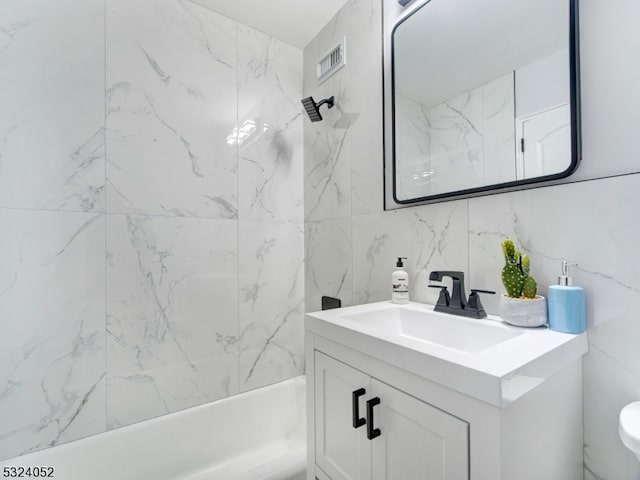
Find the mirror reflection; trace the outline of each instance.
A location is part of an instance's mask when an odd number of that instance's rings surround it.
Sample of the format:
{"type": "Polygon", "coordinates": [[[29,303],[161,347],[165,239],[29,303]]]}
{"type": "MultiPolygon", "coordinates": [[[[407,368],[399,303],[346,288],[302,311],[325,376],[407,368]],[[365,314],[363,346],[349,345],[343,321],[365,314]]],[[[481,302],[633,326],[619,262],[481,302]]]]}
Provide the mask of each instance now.
{"type": "Polygon", "coordinates": [[[394,194],[398,203],[425,200],[512,184],[567,176],[576,167],[576,157],[572,152],[573,135],[571,99],[576,90],[571,77],[574,44],[570,42],[571,0],[430,0],[396,26],[392,35],[394,194]]]}

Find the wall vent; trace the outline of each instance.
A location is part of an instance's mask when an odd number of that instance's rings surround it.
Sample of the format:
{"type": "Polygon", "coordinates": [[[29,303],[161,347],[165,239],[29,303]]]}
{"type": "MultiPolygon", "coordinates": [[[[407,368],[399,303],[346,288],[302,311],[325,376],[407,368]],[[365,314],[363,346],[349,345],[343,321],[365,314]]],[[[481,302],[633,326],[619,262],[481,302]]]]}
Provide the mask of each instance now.
{"type": "Polygon", "coordinates": [[[319,61],[317,65],[317,76],[319,83],[322,83],[346,64],[346,38],[345,38],[319,61]]]}

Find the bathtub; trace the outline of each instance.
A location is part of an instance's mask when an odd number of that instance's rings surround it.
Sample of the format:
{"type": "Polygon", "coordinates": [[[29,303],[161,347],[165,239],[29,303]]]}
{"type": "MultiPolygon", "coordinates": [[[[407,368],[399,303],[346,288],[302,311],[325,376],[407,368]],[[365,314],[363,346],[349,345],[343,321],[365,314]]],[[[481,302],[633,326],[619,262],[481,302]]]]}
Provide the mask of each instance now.
{"type": "Polygon", "coordinates": [[[6,466],[51,466],[55,468],[55,478],[61,480],[305,480],[305,381],[302,375],[293,379],[214,402],[58,446],[0,462],[0,476],[6,466]]]}

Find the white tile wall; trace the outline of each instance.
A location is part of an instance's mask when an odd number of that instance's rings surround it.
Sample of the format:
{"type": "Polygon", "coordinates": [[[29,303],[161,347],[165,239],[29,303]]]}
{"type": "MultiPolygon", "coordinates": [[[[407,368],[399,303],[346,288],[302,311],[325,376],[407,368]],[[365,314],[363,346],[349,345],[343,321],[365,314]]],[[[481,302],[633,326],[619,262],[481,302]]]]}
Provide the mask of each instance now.
{"type": "Polygon", "coordinates": [[[296,376],[304,373],[303,340],[304,286],[304,231],[302,223],[287,223],[240,221],[240,251],[239,301],[240,318],[239,329],[239,381],[241,390],[246,390],[296,376]]]}
{"type": "Polygon", "coordinates": [[[412,209],[353,216],[353,261],[354,303],[366,303],[385,300],[390,298],[392,272],[396,269],[396,257],[404,256],[408,258],[405,265],[411,279],[410,288],[410,299],[426,302],[439,292],[428,288],[428,273],[433,270],[452,270],[461,265],[466,266],[468,261],[465,237],[467,230],[467,202],[452,202],[437,205],[427,211],[412,209]]]}
{"type": "Polygon", "coordinates": [[[640,70],[632,59],[640,47],[640,37],[637,33],[637,19],[640,15],[640,3],[629,0],[612,0],[604,3],[594,0],[580,0],[580,52],[583,148],[585,160],[575,174],[574,179],[587,179],[640,171],[636,143],[638,110],[640,103],[640,91],[637,87],[640,81],[640,70]]]}
{"type": "Polygon", "coordinates": [[[69,2],[36,0],[31,2],[8,1],[0,5],[0,319],[0,411],[13,413],[0,421],[0,458],[6,458],[206,402],[301,374],[303,367],[302,331],[304,286],[302,119],[302,51],[187,1],[158,0],[69,2]],[[247,119],[261,126],[239,145],[230,140],[247,119]]]}
{"type": "Polygon", "coordinates": [[[36,0],[26,3],[19,0],[8,0],[0,5],[0,133],[0,207],[74,211],[104,211],[104,144],[105,140],[104,121],[105,108],[104,103],[104,1],[89,0],[79,3],[72,0],[36,0]]]}
{"type": "Polygon", "coordinates": [[[110,215],[107,220],[107,348],[108,357],[107,388],[108,400],[107,411],[108,427],[112,428],[174,411],[237,393],[238,267],[238,242],[236,221],[154,216],[110,215]]]}
{"type": "Polygon", "coordinates": [[[239,148],[239,173],[242,180],[239,186],[239,219],[244,220],[303,222],[303,185],[302,136],[303,114],[300,101],[302,97],[302,51],[247,27],[240,26],[238,32],[238,123],[254,122],[256,130],[239,148]]]}
{"type": "Polygon", "coordinates": [[[107,200],[109,213],[129,213],[216,218],[237,218],[237,149],[225,141],[236,125],[236,23],[190,2],[109,0],[106,19],[107,57],[107,200]]]}
{"type": "Polygon", "coordinates": [[[0,455],[7,457],[58,444],[105,430],[105,344],[104,311],[105,267],[104,263],[105,233],[104,215],[91,213],[34,211],[2,208],[0,212],[0,329],[0,408],[2,420],[0,424],[0,455]]]}
{"type": "Polygon", "coordinates": [[[352,235],[352,218],[346,217],[344,218],[305,223],[305,299],[306,311],[316,311],[321,309],[321,296],[328,296],[341,299],[343,306],[353,305],[353,286],[352,235]]]}
{"type": "Polygon", "coordinates": [[[306,117],[304,124],[304,152],[305,164],[304,175],[305,221],[311,222],[355,214],[379,211],[382,207],[382,193],[378,187],[382,182],[382,106],[380,101],[381,83],[381,45],[377,41],[381,34],[381,3],[375,0],[351,0],[304,50],[304,97],[313,96],[316,101],[334,95],[336,106],[329,111],[325,105],[320,110],[324,118],[322,122],[312,123],[306,117]],[[323,83],[318,85],[315,72],[317,61],[346,37],[347,65],[323,83]]]}

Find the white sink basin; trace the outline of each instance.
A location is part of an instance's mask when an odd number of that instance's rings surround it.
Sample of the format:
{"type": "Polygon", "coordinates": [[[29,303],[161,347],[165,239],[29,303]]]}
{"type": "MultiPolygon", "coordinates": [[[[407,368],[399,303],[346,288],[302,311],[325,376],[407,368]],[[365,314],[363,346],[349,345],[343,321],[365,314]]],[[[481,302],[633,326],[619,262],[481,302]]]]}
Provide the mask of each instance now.
{"type": "Polygon", "coordinates": [[[404,305],[396,305],[389,302],[379,302],[331,310],[309,313],[305,317],[305,328],[316,336],[347,346],[386,363],[397,366],[411,373],[493,405],[504,407],[538,386],[548,378],[579,359],[588,350],[586,334],[574,335],[552,331],[547,328],[520,328],[505,324],[499,318],[491,315],[486,319],[472,319],[433,311],[434,306],[414,302],[404,305]]]}
{"type": "Polygon", "coordinates": [[[431,311],[418,311],[411,309],[392,306],[368,312],[352,313],[341,314],[344,319],[362,324],[363,326],[379,330],[380,334],[391,336],[401,336],[465,352],[479,352],[523,334],[498,323],[441,314],[431,311]]]}

